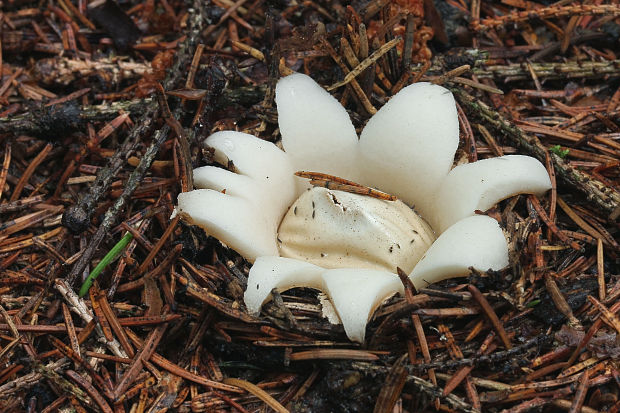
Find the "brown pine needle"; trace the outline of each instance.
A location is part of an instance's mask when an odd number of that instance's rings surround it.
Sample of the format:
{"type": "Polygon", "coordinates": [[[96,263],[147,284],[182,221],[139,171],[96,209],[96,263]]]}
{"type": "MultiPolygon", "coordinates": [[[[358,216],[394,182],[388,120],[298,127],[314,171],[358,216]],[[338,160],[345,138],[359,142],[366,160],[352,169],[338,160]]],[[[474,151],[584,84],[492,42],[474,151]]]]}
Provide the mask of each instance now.
{"type": "Polygon", "coordinates": [[[226,384],[234,386],[245,389],[250,393],[257,397],[264,402],[278,413],[289,413],[289,411],[270,395],[262,389],[255,385],[245,380],[234,378],[225,378],[223,382],[226,384]]]}
{"type": "Polygon", "coordinates": [[[294,175],[304,178],[310,179],[310,183],[315,186],[324,187],[328,189],[339,190],[352,193],[369,196],[374,198],[391,201],[397,201],[397,197],[383,192],[373,188],[367,187],[349,180],[335,176],[318,172],[297,171],[294,175]]]}

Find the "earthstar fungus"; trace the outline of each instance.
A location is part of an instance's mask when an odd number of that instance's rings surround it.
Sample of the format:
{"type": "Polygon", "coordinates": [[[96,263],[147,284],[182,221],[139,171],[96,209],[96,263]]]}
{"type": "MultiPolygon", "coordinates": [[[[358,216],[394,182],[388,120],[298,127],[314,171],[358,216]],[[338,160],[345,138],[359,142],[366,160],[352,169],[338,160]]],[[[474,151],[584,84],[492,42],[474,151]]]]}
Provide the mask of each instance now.
{"type": "Polygon", "coordinates": [[[485,215],[476,215],[475,210],[487,210],[501,200],[519,193],[544,194],[551,186],[546,170],[540,162],[528,156],[504,156],[452,167],[459,138],[458,118],[452,94],[443,87],[427,83],[416,83],[401,90],[368,121],[359,139],[345,109],[332,96],[306,75],[294,74],[280,80],[275,91],[283,150],[256,137],[238,132],[218,132],[205,139],[204,145],[213,149],[216,162],[231,170],[208,165],[194,170],[195,191],[179,194],[177,212],[253,262],[244,299],[249,311],[256,315],[275,287],[279,292],[296,287],[312,287],[327,293],[351,341],[363,342],[366,324],[373,311],[386,298],[404,289],[396,273],[396,266],[406,271],[417,289],[447,278],[467,275],[471,266],[481,271],[501,269],[508,265],[508,243],[497,221],[485,215]],[[310,188],[307,182],[293,175],[300,170],[321,172],[344,178],[398,196],[397,202],[323,188],[310,188]]]}

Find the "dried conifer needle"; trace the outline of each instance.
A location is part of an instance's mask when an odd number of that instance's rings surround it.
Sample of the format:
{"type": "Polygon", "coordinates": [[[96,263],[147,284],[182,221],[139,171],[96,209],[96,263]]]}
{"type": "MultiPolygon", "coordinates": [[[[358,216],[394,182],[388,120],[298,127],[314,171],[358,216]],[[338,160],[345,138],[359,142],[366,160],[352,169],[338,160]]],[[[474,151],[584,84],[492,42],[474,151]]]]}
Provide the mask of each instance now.
{"type": "Polygon", "coordinates": [[[104,257],[93,270],[89,275],[82,285],[79,292],[79,296],[81,297],[85,296],[95,280],[105,267],[115,260],[117,257],[125,248],[133,238],[133,235],[129,232],[123,236],[123,237],[104,257]]]}
{"type": "Polygon", "coordinates": [[[310,179],[310,184],[323,187],[330,189],[337,190],[364,195],[384,200],[395,201],[398,199],[397,197],[383,192],[373,188],[367,187],[351,181],[339,177],[318,172],[298,171],[294,174],[302,178],[310,179]]]}
{"type": "Polygon", "coordinates": [[[303,178],[320,181],[329,181],[341,184],[361,187],[362,185],[356,183],[352,181],[332,175],[327,174],[319,172],[301,171],[296,171],[295,175],[303,178]]]}

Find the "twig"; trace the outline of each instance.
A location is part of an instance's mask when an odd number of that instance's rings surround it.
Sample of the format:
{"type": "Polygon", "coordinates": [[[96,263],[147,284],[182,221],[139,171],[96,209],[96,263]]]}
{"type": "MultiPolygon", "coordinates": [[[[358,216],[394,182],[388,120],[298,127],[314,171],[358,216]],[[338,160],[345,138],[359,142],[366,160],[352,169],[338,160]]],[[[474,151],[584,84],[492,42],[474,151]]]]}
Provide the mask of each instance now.
{"type": "Polygon", "coordinates": [[[148,108],[146,113],[137,123],[123,143],[120,147],[110,159],[107,166],[101,169],[98,173],[95,181],[90,187],[88,193],[81,198],[63,214],[62,223],[74,233],[80,233],[87,229],[90,224],[91,217],[99,200],[107,191],[112,182],[125,164],[127,155],[134,151],[144,135],[148,135],[155,125],[154,120],[156,112],[156,105],[152,102],[148,108]]]}
{"type": "MultiPolygon", "coordinates": [[[[553,63],[530,63],[532,69],[540,79],[601,78],[599,77],[615,78],[620,76],[620,60],[610,60],[602,62],[593,62],[589,61],[581,62],[553,63]]],[[[515,64],[497,65],[492,65],[480,68],[473,68],[472,71],[479,79],[491,78],[495,79],[502,78],[510,78],[510,80],[527,80],[531,79],[531,75],[526,63],[513,63],[515,64]]]]}
{"type": "Polygon", "coordinates": [[[89,245],[72,268],[72,270],[66,278],[69,284],[73,284],[78,275],[82,273],[91,260],[93,255],[116,221],[118,215],[142,180],[160,148],[170,131],[170,127],[166,126],[155,133],[153,141],[146,151],[138,166],[132,173],[129,178],[120,197],[116,199],[115,203],[107,211],[97,231],[91,240],[89,245]]]}
{"type": "Polygon", "coordinates": [[[620,6],[616,5],[599,5],[578,4],[561,7],[554,6],[532,10],[521,11],[492,18],[479,20],[474,20],[471,25],[474,31],[485,31],[511,23],[526,21],[535,18],[541,19],[561,17],[575,15],[606,15],[615,16],[620,15],[620,6]]]}
{"type": "MultiPolygon", "coordinates": [[[[50,136],[49,129],[53,125],[65,133],[80,129],[90,122],[109,121],[117,117],[120,111],[133,115],[137,114],[141,116],[135,123],[139,124],[145,118],[144,114],[154,107],[154,100],[150,98],[119,101],[97,105],[87,105],[79,106],[72,102],[57,105],[51,108],[32,110],[22,114],[7,118],[0,118],[0,133],[11,133],[15,135],[21,134],[46,138],[50,136]],[[71,124],[66,122],[66,117],[60,115],[64,113],[69,113],[72,120],[71,124]]],[[[225,105],[235,104],[248,105],[253,104],[263,99],[265,86],[246,86],[223,90],[220,104],[225,105]]]]}
{"type": "Polygon", "coordinates": [[[440,369],[445,370],[462,367],[463,366],[472,366],[481,364],[496,363],[503,361],[508,360],[512,357],[522,353],[533,346],[545,344],[547,342],[553,340],[553,336],[541,336],[530,340],[522,344],[505,351],[496,352],[489,355],[482,355],[478,357],[470,358],[465,358],[457,360],[409,365],[407,367],[410,372],[416,372],[422,370],[433,369],[440,369]]]}
{"type": "MultiPolygon", "coordinates": [[[[92,321],[94,317],[92,312],[86,305],[83,300],[79,298],[67,284],[63,279],[56,279],[55,283],[55,287],[63,297],[73,311],[81,317],[84,322],[88,323],[92,321]]],[[[105,339],[103,332],[99,323],[96,326],[96,331],[100,338],[100,341],[104,343],[113,354],[119,357],[126,357],[126,355],[123,351],[119,342],[115,339],[109,341],[105,339]]]]}
{"type": "MultiPolygon", "coordinates": [[[[410,373],[406,377],[406,381],[412,384],[433,399],[438,398],[447,404],[452,408],[463,413],[479,413],[480,411],[474,408],[463,400],[452,394],[445,396],[444,397],[442,389],[419,377],[410,373]]],[[[351,367],[362,372],[367,372],[388,373],[390,368],[362,362],[351,362],[351,367]]]]}

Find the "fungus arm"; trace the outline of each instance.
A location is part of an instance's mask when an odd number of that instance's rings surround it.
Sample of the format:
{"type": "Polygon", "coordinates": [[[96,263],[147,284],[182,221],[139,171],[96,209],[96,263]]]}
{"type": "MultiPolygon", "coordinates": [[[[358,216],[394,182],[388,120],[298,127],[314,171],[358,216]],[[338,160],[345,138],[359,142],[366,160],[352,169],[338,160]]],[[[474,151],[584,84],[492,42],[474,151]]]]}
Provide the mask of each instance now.
{"type": "MultiPolygon", "coordinates": [[[[284,149],[289,155],[296,170],[313,171],[321,172],[357,181],[358,177],[357,165],[358,137],[347,112],[341,104],[310,77],[303,74],[293,74],[279,80],[276,87],[276,102],[278,113],[278,120],[284,149]]],[[[307,183],[300,179],[300,189],[307,188],[307,183]]]]}
{"type": "Polygon", "coordinates": [[[454,224],[441,234],[418,263],[409,276],[416,289],[425,288],[429,285],[445,279],[468,275],[470,267],[483,271],[491,270],[500,270],[508,265],[508,243],[497,221],[487,216],[472,216],[464,219],[454,224]]]}
{"type": "Polygon", "coordinates": [[[342,322],[346,333],[350,340],[358,342],[364,342],[366,325],[374,310],[387,298],[397,292],[402,291],[402,285],[397,275],[386,271],[365,269],[355,269],[351,268],[327,270],[318,266],[294,259],[271,256],[258,258],[250,271],[247,288],[244,297],[245,303],[250,313],[257,314],[260,310],[262,304],[270,298],[272,289],[283,291],[296,287],[309,287],[323,291],[328,295],[338,315],[342,322]]]}
{"type": "Polygon", "coordinates": [[[545,168],[536,158],[520,155],[509,155],[500,157],[487,159],[468,164],[460,165],[454,168],[443,182],[436,198],[435,207],[430,217],[433,227],[441,233],[456,222],[466,217],[474,215],[476,210],[485,211],[500,201],[511,196],[522,193],[532,193],[538,196],[542,195],[551,188],[551,181],[545,168]]]}
{"type": "Polygon", "coordinates": [[[451,169],[459,138],[459,126],[454,98],[448,90],[440,86],[427,83],[416,83],[405,88],[393,97],[369,120],[360,137],[360,157],[366,173],[362,182],[367,185],[397,196],[409,205],[415,205],[416,210],[424,217],[433,209],[431,202],[434,192],[451,169]]]}
{"type": "Polygon", "coordinates": [[[218,132],[207,138],[203,143],[213,151],[215,161],[234,170],[232,171],[211,166],[195,169],[195,184],[199,189],[179,195],[177,212],[187,221],[200,226],[208,233],[235,250],[252,262],[261,255],[277,255],[276,235],[279,223],[295,196],[294,172],[287,155],[273,144],[247,134],[236,132],[218,132]]]}

